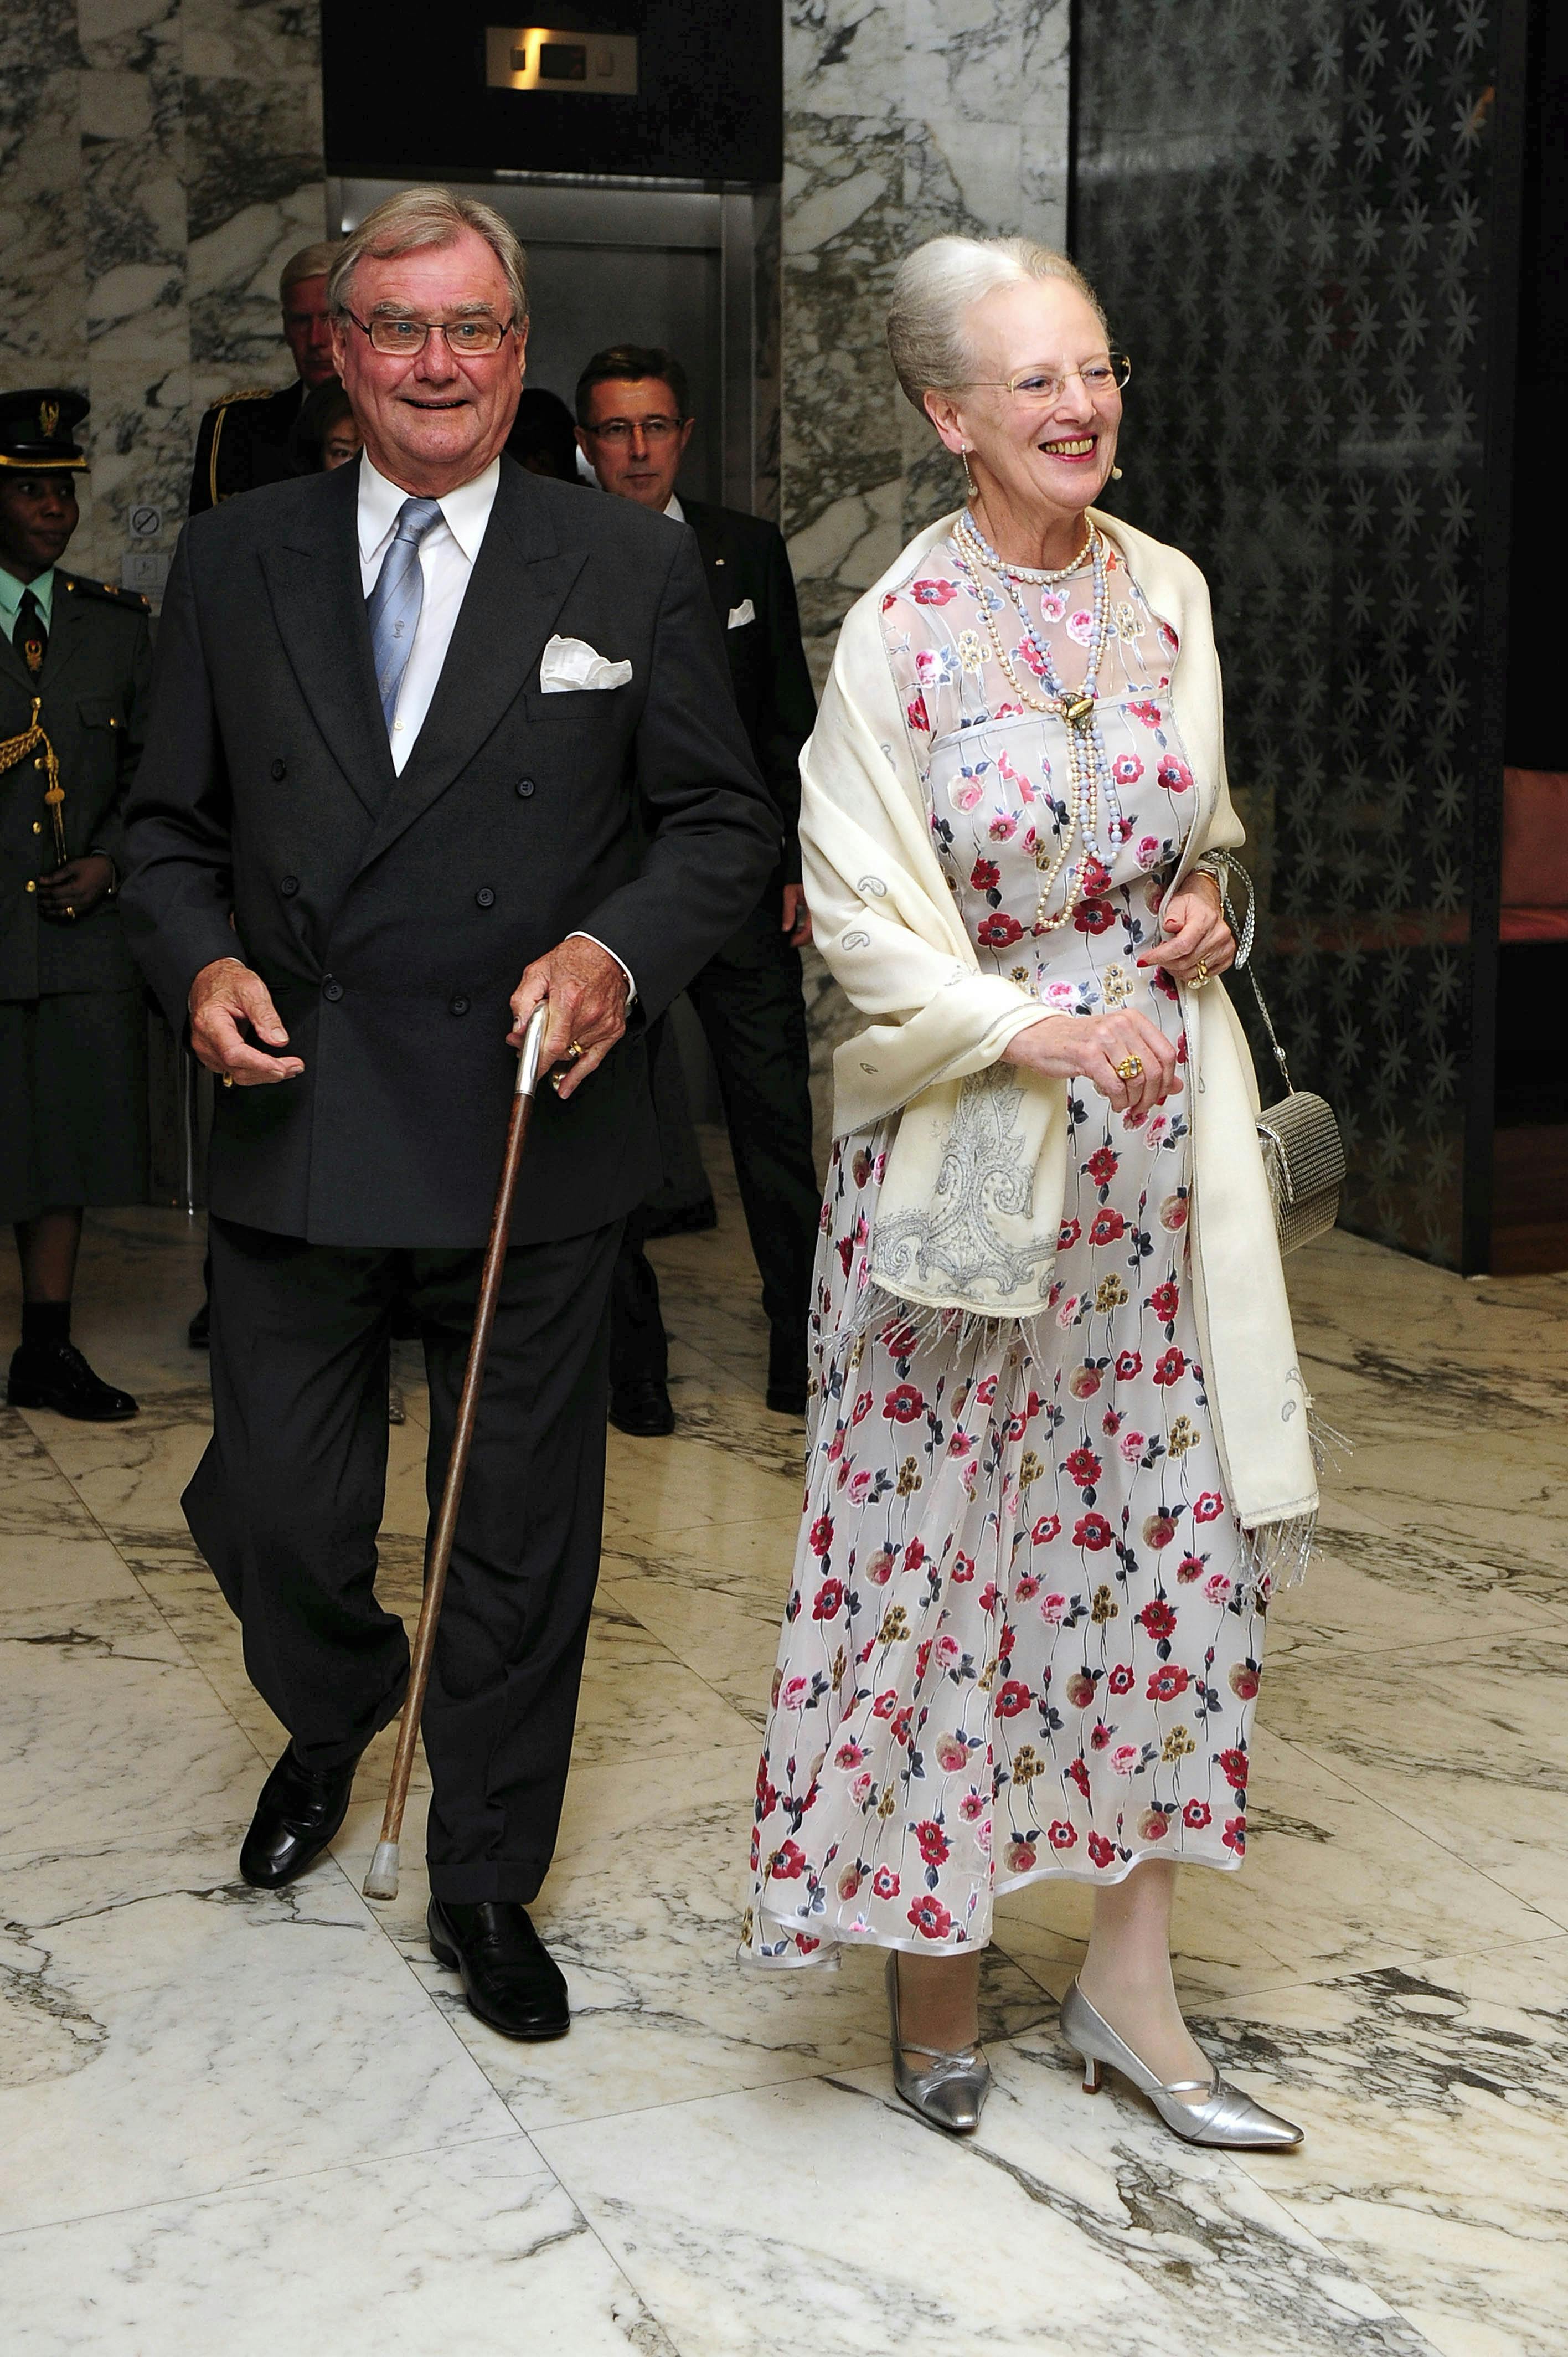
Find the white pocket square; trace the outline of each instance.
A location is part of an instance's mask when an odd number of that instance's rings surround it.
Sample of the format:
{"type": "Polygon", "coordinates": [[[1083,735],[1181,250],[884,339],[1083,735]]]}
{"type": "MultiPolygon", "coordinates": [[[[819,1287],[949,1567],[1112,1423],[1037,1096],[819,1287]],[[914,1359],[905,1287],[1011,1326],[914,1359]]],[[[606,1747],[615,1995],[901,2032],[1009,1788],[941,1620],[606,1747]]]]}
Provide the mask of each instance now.
{"type": "Polygon", "coordinates": [[[729,609],[727,626],[730,630],[756,622],[757,618],[754,604],[749,597],[729,609]]]}
{"type": "Polygon", "coordinates": [[[634,676],[630,661],[611,662],[581,640],[552,636],[544,649],[540,668],[540,687],[542,694],[585,690],[610,690],[628,683],[634,676]]]}

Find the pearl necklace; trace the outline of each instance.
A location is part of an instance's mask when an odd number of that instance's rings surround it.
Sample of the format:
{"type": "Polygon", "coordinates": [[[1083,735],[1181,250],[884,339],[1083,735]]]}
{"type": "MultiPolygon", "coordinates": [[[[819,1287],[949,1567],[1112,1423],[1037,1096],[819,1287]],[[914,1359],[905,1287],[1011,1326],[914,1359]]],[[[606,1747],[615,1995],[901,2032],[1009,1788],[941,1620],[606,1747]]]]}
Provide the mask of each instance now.
{"type": "Polygon", "coordinates": [[[1106,544],[1097,526],[1090,521],[1083,548],[1070,565],[1054,573],[1009,565],[992,549],[967,509],[953,532],[954,553],[974,588],[993,651],[1004,679],[1026,707],[1067,720],[1070,802],[1058,824],[1058,847],[1053,856],[1037,841],[1034,856],[1042,877],[1033,924],[1036,934],[1064,928],[1086,895],[1090,866],[1110,867],[1101,839],[1101,798],[1109,824],[1120,829],[1122,815],[1096,710],[1099,677],[1109,642],[1110,615],[1106,544]],[[1031,624],[1015,585],[1018,579],[1047,586],[1060,582],[1080,568],[1087,554],[1093,575],[1093,625],[1086,678],[1079,692],[1067,691],[1057,677],[1048,652],[1031,624]],[[1023,684],[1004,648],[992,597],[981,580],[981,569],[994,574],[1017,617],[1025,648],[1032,648],[1048,693],[1042,698],[1023,684]],[[1047,917],[1047,905],[1081,834],[1081,850],[1059,911],[1047,917]]]}

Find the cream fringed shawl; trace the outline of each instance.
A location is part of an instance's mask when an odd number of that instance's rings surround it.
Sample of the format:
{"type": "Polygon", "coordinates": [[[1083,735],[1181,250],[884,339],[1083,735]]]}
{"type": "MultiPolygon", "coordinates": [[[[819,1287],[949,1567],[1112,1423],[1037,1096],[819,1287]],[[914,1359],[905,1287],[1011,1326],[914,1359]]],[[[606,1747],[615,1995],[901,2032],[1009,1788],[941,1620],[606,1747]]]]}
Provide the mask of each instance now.
{"type": "MultiPolygon", "coordinates": [[[[1045,1310],[1064,1201],[1067,1084],[997,1061],[1013,1035],[1041,1017],[1039,1003],[1009,979],[982,973],[932,842],[926,796],[881,630],[882,600],[913,576],[957,521],[951,515],[925,531],[846,617],[815,730],[803,753],[800,837],[817,948],[869,1026],[835,1053],[834,1132],[841,1135],[897,1116],[872,1239],[870,1316],[905,1308],[918,1319],[1029,1321],[1045,1310]]],[[[1279,1534],[1269,1561],[1304,1552],[1317,1499],[1306,1408],[1256,1127],[1257,1092],[1243,1034],[1223,989],[1182,993],[1193,1145],[1191,1246],[1195,1297],[1208,1396],[1231,1501],[1244,1529],[1279,1534]]],[[[1235,846],[1244,838],[1225,786],[1219,675],[1204,577],[1186,556],[1108,516],[1097,515],[1155,609],[1175,626],[1180,645],[1172,682],[1173,706],[1195,780],[1196,816],[1179,874],[1206,850],[1235,846]]]]}

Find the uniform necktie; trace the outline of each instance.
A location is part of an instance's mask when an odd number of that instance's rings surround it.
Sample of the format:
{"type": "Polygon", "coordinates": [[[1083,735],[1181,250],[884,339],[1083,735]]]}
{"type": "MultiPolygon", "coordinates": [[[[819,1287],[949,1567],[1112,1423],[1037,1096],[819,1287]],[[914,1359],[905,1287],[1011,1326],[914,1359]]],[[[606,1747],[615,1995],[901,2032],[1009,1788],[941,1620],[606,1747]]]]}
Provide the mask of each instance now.
{"type": "Polygon", "coordinates": [[[412,497],[404,500],[397,517],[393,538],[367,605],[378,691],[388,731],[392,731],[400,690],[422,611],[424,587],[419,551],[423,537],[442,516],[437,500],[412,497]]]}
{"type": "Polygon", "coordinates": [[[19,602],[14,633],[14,645],[34,680],[39,677],[47,651],[48,637],[40,607],[32,590],[26,588],[19,602]]]}

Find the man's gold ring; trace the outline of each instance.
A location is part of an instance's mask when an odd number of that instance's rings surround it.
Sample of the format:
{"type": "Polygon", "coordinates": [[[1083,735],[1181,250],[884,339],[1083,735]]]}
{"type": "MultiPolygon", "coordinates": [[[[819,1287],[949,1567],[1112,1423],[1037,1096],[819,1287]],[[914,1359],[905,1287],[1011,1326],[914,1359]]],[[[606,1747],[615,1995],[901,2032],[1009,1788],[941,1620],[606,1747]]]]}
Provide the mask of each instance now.
{"type": "Polygon", "coordinates": [[[1144,1068],[1142,1060],[1137,1055],[1130,1053],[1113,1067],[1118,1078],[1128,1083],[1143,1078],[1144,1068]]]}
{"type": "Polygon", "coordinates": [[[575,1064],[586,1051],[581,1044],[574,1039],[565,1052],[565,1060],[575,1064]]]}
{"type": "Polygon", "coordinates": [[[74,921],[77,917],[77,911],[73,906],[67,904],[64,912],[67,919],[74,921]]]}
{"type": "Polygon", "coordinates": [[[227,1089],[231,1089],[235,1085],[233,1076],[225,1073],[222,1077],[222,1085],[227,1089]]]}

